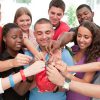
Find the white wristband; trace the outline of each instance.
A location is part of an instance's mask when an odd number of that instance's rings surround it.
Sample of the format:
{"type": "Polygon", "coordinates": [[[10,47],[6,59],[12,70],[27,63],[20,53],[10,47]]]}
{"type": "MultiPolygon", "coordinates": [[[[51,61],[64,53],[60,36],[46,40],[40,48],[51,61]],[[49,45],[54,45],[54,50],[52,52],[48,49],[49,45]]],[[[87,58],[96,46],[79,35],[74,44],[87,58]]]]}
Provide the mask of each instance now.
{"type": "Polygon", "coordinates": [[[3,78],[0,78],[0,94],[3,93],[4,93],[4,91],[2,87],[2,84],[1,79],[3,78]]]}
{"type": "Polygon", "coordinates": [[[63,86],[63,88],[69,90],[69,86],[71,81],[70,79],[65,79],[63,86]]]}

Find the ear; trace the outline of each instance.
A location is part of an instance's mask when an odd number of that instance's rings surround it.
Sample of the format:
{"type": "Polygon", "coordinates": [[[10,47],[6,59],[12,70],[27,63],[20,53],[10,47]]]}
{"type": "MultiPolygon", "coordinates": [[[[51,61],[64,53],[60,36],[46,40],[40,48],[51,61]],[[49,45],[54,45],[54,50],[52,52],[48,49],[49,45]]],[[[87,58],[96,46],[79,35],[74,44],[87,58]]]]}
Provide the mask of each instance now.
{"type": "Polygon", "coordinates": [[[36,32],[34,31],[33,33],[36,38],[36,32]]]}

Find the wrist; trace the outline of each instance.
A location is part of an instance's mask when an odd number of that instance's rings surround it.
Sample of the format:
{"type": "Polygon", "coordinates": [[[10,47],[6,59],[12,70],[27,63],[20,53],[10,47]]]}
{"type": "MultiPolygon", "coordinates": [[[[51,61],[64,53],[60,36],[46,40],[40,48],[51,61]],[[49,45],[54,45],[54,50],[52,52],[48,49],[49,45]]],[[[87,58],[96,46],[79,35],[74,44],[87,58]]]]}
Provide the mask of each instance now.
{"type": "Polygon", "coordinates": [[[64,83],[62,87],[63,88],[69,90],[70,85],[71,81],[70,79],[65,79],[64,83]]]}
{"type": "Polygon", "coordinates": [[[26,81],[26,77],[23,70],[20,70],[20,73],[23,81],[25,82],[26,81]]]}
{"type": "Polygon", "coordinates": [[[10,59],[9,61],[8,59],[8,63],[11,68],[15,67],[14,66],[14,59],[10,59]]]}

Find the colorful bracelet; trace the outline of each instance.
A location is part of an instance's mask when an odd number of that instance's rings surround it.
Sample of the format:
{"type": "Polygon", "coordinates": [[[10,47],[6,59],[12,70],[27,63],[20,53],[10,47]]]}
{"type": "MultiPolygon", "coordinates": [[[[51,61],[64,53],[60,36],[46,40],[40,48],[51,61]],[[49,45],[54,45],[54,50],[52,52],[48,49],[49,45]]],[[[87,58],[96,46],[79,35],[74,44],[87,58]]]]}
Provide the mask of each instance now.
{"type": "Polygon", "coordinates": [[[9,75],[9,79],[11,87],[13,88],[15,85],[13,78],[13,76],[11,75],[9,75]]]}
{"type": "Polygon", "coordinates": [[[23,70],[20,70],[20,72],[23,82],[27,81],[26,80],[25,74],[24,74],[23,70]]]}

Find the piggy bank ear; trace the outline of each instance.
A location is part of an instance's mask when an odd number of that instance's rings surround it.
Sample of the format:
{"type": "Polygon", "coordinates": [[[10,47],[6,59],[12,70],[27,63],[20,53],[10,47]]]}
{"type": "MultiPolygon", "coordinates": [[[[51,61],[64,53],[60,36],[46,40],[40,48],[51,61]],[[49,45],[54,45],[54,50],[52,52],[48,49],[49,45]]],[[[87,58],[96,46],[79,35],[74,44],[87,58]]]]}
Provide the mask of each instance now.
{"type": "Polygon", "coordinates": [[[36,75],[36,84],[40,92],[53,92],[56,87],[56,85],[49,81],[46,74],[46,68],[45,70],[41,72],[36,75]]]}

